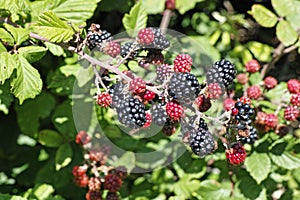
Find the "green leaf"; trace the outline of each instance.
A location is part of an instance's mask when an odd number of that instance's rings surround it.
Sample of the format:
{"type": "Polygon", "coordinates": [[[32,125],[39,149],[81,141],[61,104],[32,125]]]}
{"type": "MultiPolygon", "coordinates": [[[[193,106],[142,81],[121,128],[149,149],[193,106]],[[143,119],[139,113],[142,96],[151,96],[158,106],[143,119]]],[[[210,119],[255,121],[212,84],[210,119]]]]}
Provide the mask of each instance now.
{"type": "Polygon", "coordinates": [[[69,164],[72,160],[73,152],[71,147],[69,143],[66,143],[62,145],[57,149],[55,157],[56,169],[57,171],[64,167],[68,166],[69,164]]]}
{"type": "Polygon", "coordinates": [[[247,167],[246,169],[255,180],[259,185],[264,179],[266,179],[271,170],[271,161],[267,153],[261,153],[253,152],[245,161],[245,166],[247,167]]]}
{"type": "Polygon", "coordinates": [[[3,42],[0,42],[0,53],[4,52],[8,52],[7,51],[6,47],[1,43],[3,42]]]}
{"type": "Polygon", "coordinates": [[[200,188],[195,192],[198,193],[203,199],[208,200],[213,200],[217,199],[220,200],[224,200],[229,199],[231,192],[231,187],[229,182],[225,182],[221,184],[213,180],[205,180],[200,183],[200,188]]]}
{"type": "Polygon", "coordinates": [[[17,27],[19,28],[14,27],[11,25],[5,23],[4,26],[10,33],[13,37],[15,42],[15,44],[20,45],[29,38],[29,31],[23,28],[17,27]]]}
{"type": "Polygon", "coordinates": [[[40,185],[36,190],[35,188],[34,194],[37,198],[39,200],[44,200],[48,198],[55,190],[56,189],[52,188],[54,187],[48,184],[44,184],[40,185]]]}
{"type": "Polygon", "coordinates": [[[277,16],[271,11],[265,7],[261,5],[257,4],[256,4],[252,6],[251,13],[254,18],[261,26],[269,28],[274,27],[277,22],[277,16]]]}
{"type": "Polygon", "coordinates": [[[38,23],[37,21],[37,26],[34,27],[35,32],[39,35],[46,38],[51,42],[66,42],[70,41],[75,33],[71,26],[69,25],[64,21],[63,21],[56,15],[51,11],[48,11],[43,13],[44,14],[40,16],[38,23]]]}
{"type": "Polygon", "coordinates": [[[52,43],[46,42],[44,43],[48,49],[52,54],[56,56],[60,56],[65,55],[64,49],[58,45],[52,43]]]}
{"type": "Polygon", "coordinates": [[[142,4],[148,14],[155,14],[162,13],[164,9],[165,5],[165,2],[161,0],[142,0],[142,4]]]}
{"type": "Polygon", "coordinates": [[[19,105],[15,105],[15,109],[17,113],[17,118],[18,124],[22,132],[33,137],[38,131],[40,122],[38,120],[43,119],[49,116],[53,109],[55,105],[55,99],[51,94],[44,92],[43,92],[34,99],[30,99],[24,102],[25,103],[21,106],[19,105]]]}
{"type": "Polygon", "coordinates": [[[17,0],[6,0],[4,1],[0,1],[0,7],[1,9],[5,9],[9,11],[9,16],[12,20],[14,22],[23,18],[24,20],[27,16],[28,13],[29,15],[30,10],[29,5],[28,7],[27,1],[21,0],[15,1],[17,0]]]}
{"type": "Polygon", "coordinates": [[[62,136],[57,132],[53,130],[49,130],[45,129],[45,130],[40,131],[38,135],[38,139],[39,143],[40,143],[44,146],[49,147],[59,147],[62,143],[63,145],[64,140],[62,136]]]}
{"type": "Polygon", "coordinates": [[[47,50],[46,48],[38,46],[28,46],[24,47],[20,47],[18,50],[19,54],[23,56],[27,59],[29,63],[31,63],[35,62],[39,60],[46,54],[47,50]]]}
{"type": "Polygon", "coordinates": [[[249,83],[250,81],[251,85],[257,85],[262,79],[259,72],[257,72],[252,74],[251,74],[249,78],[249,83]]]}
{"type": "Polygon", "coordinates": [[[18,59],[19,63],[17,67],[17,76],[11,82],[11,92],[19,99],[20,103],[21,104],[22,104],[24,100],[29,98],[33,98],[41,92],[42,86],[42,81],[39,73],[24,57],[20,55],[18,55],[18,59]]]}
{"type": "Polygon", "coordinates": [[[266,92],[265,91],[265,96],[270,99],[272,99],[272,102],[275,103],[280,103],[282,101],[281,97],[284,97],[284,100],[289,100],[291,95],[291,94],[287,92],[287,84],[286,82],[282,82],[280,83],[274,88],[266,92]]]}
{"type": "Polygon", "coordinates": [[[13,100],[14,100],[12,94],[10,92],[10,86],[8,81],[7,81],[2,85],[0,85],[0,111],[1,111],[6,114],[8,114],[9,110],[9,108],[13,100]]]}
{"type": "Polygon", "coordinates": [[[272,160],[276,165],[289,170],[295,169],[300,167],[300,158],[294,156],[287,152],[282,153],[284,154],[278,155],[270,153],[271,154],[269,154],[272,160]]]}
{"type": "Polygon", "coordinates": [[[249,49],[255,57],[259,60],[263,62],[267,62],[271,59],[271,55],[273,51],[273,47],[269,46],[269,45],[254,41],[250,41],[252,42],[248,42],[247,45],[249,49]]]}
{"type": "Polygon", "coordinates": [[[180,12],[178,13],[183,14],[189,10],[193,9],[195,6],[197,2],[202,2],[205,0],[189,0],[188,2],[185,0],[177,0],[175,1],[176,3],[176,9],[180,12]]]}
{"type": "Polygon", "coordinates": [[[14,40],[10,33],[8,33],[5,29],[1,28],[0,29],[0,38],[3,42],[7,42],[11,47],[14,43],[14,40]]]}
{"type": "Polygon", "coordinates": [[[147,21],[148,17],[146,11],[142,6],[141,2],[139,2],[132,7],[128,15],[126,13],[122,20],[124,26],[129,36],[134,37],[136,36],[139,30],[145,28],[147,24],[147,21]]]}
{"type": "Polygon", "coordinates": [[[295,43],[298,38],[298,34],[291,26],[287,21],[283,20],[279,22],[276,27],[276,34],[278,38],[285,46],[289,46],[295,43]]]}
{"type": "Polygon", "coordinates": [[[57,16],[65,19],[73,23],[77,24],[81,24],[86,22],[86,20],[90,19],[93,15],[99,1],[100,0],[83,0],[85,1],[79,0],[67,0],[69,1],[65,1],[56,7],[54,7],[53,11],[57,16]]]}
{"type": "Polygon", "coordinates": [[[198,180],[191,180],[184,178],[182,178],[174,184],[174,192],[176,195],[182,197],[178,199],[191,199],[192,194],[197,191],[199,191],[200,183],[200,181],[198,180]]]}
{"type": "Polygon", "coordinates": [[[4,83],[6,79],[10,78],[14,70],[14,69],[18,68],[19,63],[17,59],[18,59],[17,55],[12,55],[6,52],[2,52],[4,53],[0,53],[0,84],[2,84],[4,83]]]}
{"type": "Polygon", "coordinates": [[[289,11],[290,11],[286,17],[285,18],[290,24],[293,28],[294,30],[298,30],[300,27],[300,14],[299,16],[300,8],[300,2],[298,1],[294,1],[293,4],[294,5],[293,8],[289,8],[288,12],[289,11]]]}
{"type": "Polygon", "coordinates": [[[136,157],[135,159],[135,154],[133,153],[134,152],[128,151],[122,155],[117,161],[112,163],[114,167],[122,166],[127,167],[125,168],[129,171],[127,172],[131,172],[131,170],[135,167],[136,157]]]}
{"type": "Polygon", "coordinates": [[[272,0],[272,5],[275,10],[279,16],[280,16],[284,17],[290,14],[295,8],[295,0],[283,0],[285,1],[279,0],[272,0]]]}

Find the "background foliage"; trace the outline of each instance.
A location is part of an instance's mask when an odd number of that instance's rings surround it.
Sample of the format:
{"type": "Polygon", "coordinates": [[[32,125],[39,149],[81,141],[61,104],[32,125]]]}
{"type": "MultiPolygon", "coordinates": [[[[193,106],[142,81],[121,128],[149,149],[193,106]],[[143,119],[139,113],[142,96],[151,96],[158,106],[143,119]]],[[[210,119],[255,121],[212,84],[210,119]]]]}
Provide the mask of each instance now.
{"type": "MultiPolygon", "coordinates": [[[[134,37],[139,29],[148,26],[159,27],[166,2],[159,0],[142,0],[138,2],[127,0],[43,0],[39,1],[19,0],[0,0],[0,118],[1,133],[0,152],[0,199],[83,199],[86,191],[74,185],[72,179],[72,166],[80,164],[83,160],[82,151],[74,142],[77,131],[74,123],[72,111],[72,98],[76,95],[81,98],[91,101],[92,72],[87,68],[80,75],[76,73],[81,68],[77,55],[61,47],[74,41],[74,35],[85,35],[85,28],[94,22],[114,34],[124,31],[134,37]],[[49,42],[41,42],[28,33],[34,33],[47,38],[49,42]],[[74,94],[73,87],[75,83],[79,89],[78,94],[74,94]]],[[[234,0],[228,1],[206,0],[176,0],[176,9],[172,14],[169,28],[189,36],[198,43],[195,45],[186,38],[182,38],[183,47],[182,51],[189,53],[198,67],[206,66],[221,58],[227,58],[236,64],[239,73],[245,72],[244,66],[250,59],[257,59],[264,67],[262,71],[250,75],[250,84],[261,83],[265,75],[273,75],[280,83],[276,88],[264,92],[265,100],[254,102],[255,106],[268,113],[276,111],[280,97],[289,98],[286,88],[286,80],[299,77],[299,56],[300,0],[244,1],[234,0]]],[[[260,139],[252,146],[246,146],[248,153],[244,166],[233,167],[228,165],[224,152],[224,148],[220,143],[218,151],[202,160],[187,152],[172,164],[145,174],[131,174],[125,181],[120,191],[121,199],[300,199],[300,150],[298,122],[288,123],[283,119],[283,112],[278,112],[280,123],[289,125],[289,134],[282,137],[271,131],[260,135],[260,139]]],[[[148,140],[140,140],[136,138],[122,135],[119,130],[112,128],[107,135],[117,144],[131,151],[147,149],[157,149],[166,144],[165,153],[168,154],[167,142],[176,140],[176,136],[170,138],[160,135],[148,140]]],[[[87,119],[82,125],[91,135],[96,131],[92,119],[87,119]]],[[[112,119],[101,114],[107,111],[97,110],[100,123],[105,124],[113,124],[112,119]]],[[[236,82],[233,89],[238,94],[244,91],[245,87],[236,82]]],[[[123,159],[127,161],[129,169],[134,158],[128,153],[123,159]]],[[[135,163],[141,167],[155,167],[158,163],[135,163]]],[[[214,102],[221,107],[223,102],[214,102]]]]}

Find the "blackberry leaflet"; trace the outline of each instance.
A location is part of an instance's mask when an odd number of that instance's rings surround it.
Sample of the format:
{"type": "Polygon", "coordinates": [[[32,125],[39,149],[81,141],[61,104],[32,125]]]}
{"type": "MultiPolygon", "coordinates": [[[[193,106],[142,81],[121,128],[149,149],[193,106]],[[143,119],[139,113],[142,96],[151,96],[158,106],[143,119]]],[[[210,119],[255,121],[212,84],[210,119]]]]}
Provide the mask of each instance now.
{"type": "Polygon", "coordinates": [[[153,105],[151,109],[152,117],[152,122],[160,126],[164,126],[165,122],[166,124],[167,118],[167,114],[165,110],[162,106],[161,104],[155,104],[157,105],[153,105]]]}
{"type": "Polygon", "coordinates": [[[188,142],[191,149],[195,154],[201,157],[203,157],[213,152],[215,143],[212,135],[210,132],[202,128],[197,128],[199,129],[195,129],[191,130],[188,142]]]}
{"type": "Polygon", "coordinates": [[[168,87],[168,94],[175,99],[180,103],[184,105],[191,104],[189,103],[193,102],[198,95],[200,91],[200,85],[195,75],[188,73],[174,73],[171,78],[168,87]]]}
{"type": "MultiPolygon", "coordinates": [[[[126,57],[131,50],[132,50],[133,46],[133,42],[128,42],[122,45],[121,46],[120,50],[120,54],[122,57],[126,57]]],[[[137,57],[138,53],[138,51],[134,50],[136,51],[131,52],[131,53],[129,57],[129,58],[133,59],[133,58],[137,57]]]]}
{"type": "Polygon", "coordinates": [[[218,61],[208,70],[206,77],[208,85],[210,83],[219,83],[221,87],[228,87],[233,81],[236,76],[236,72],[237,74],[235,67],[230,61],[226,60],[222,59],[224,60],[218,61]]]}

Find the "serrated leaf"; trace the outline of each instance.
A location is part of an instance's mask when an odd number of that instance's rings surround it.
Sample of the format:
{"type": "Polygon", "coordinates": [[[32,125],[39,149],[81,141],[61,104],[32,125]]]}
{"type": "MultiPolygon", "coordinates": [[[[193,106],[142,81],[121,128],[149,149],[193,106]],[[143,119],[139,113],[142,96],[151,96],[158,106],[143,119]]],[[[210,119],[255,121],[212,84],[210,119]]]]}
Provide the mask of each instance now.
{"type": "Polygon", "coordinates": [[[259,60],[263,62],[268,62],[271,58],[271,54],[273,51],[273,47],[269,46],[269,45],[254,41],[250,41],[252,42],[248,42],[247,45],[249,49],[255,57],[259,60]]]}
{"type": "Polygon", "coordinates": [[[67,42],[71,40],[75,32],[74,31],[71,26],[67,24],[68,23],[62,20],[56,15],[52,11],[48,11],[43,13],[40,17],[38,23],[37,21],[37,26],[34,27],[35,32],[39,35],[46,38],[51,42],[67,42]]]}
{"type": "Polygon", "coordinates": [[[9,16],[12,20],[14,22],[20,19],[21,18],[26,18],[28,13],[30,12],[30,9],[27,3],[27,1],[21,0],[15,1],[17,0],[6,0],[4,1],[0,1],[0,8],[5,9],[10,11],[9,16]]]}
{"type": "Polygon", "coordinates": [[[57,149],[55,157],[56,169],[57,171],[64,167],[68,166],[69,164],[72,160],[73,152],[71,147],[69,143],[66,143],[62,145],[57,149]]]}
{"type": "Polygon", "coordinates": [[[266,92],[265,91],[265,96],[270,99],[272,99],[272,102],[275,103],[279,103],[283,100],[282,99],[278,97],[284,97],[285,100],[290,99],[291,94],[287,92],[287,86],[286,82],[281,82],[272,89],[266,92]]]}
{"type": "Polygon", "coordinates": [[[165,6],[165,2],[161,0],[142,0],[142,4],[148,14],[157,14],[163,12],[165,6]]]}
{"type": "Polygon", "coordinates": [[[131,170],[135,167],[136,157],[135,159],[135,154],[133,152],[129,151],[128,151],[122,155],[116,162],[112,163],[115,167],[122,166],[123,166],[129,171],[127,172],[131,172],[131,170]]]}
{"type": "Polygon", "coordinates": [[[52,185],[47,184],[44,184],[40,185],[36,190],[35,188],[34,194],[37,198],[39,200],[44,200],[48,198],[55,190],[52,185]]]}
{"type": "Polygon", "coordinates": [[[28,46],[24,47],[20,47],[18,50],[19,54],[23,56],[31,63],[35,62],[39,60],[46,54],[47,50],[46,48],[38,46],[28,46]]]}
{"type": "Polygon", "coordinates": [[[18,55],[18,59],[19,63],[17,67],[17,73],[16,78],[14,78],[11,82],[11,91],[19,100],[21,105],[23,103],[25,99],[32,98],[33,98],[41,92],[42,86],[42,81],[39,73],[24,57],[20,55],[18,55]]]}
{"type": "Polygon", "coordinates": [[[15,42],[15,44],[19,45],[21,44],[29,38],[29,31],[24,28],[17,27],[19,28],[14,27],[11,25],[5,23],[4,26],[10,33],[13,37],[15,42]]]}
{"type": "Polygon", "coordinates": [[[15,105],[15,109],[17,113],[17,118],[18,124],[22,132],[33,137],[38,132],[39,124],[39,120],[48,117],[52,111],[55,105],[55,99],[51,94],[44,92],[43,92],[34,99],[30,99],[24,102],[25,103],[21,106],[19,105],[15,105]],[[31,109],[34,108],[36,109],[31,109]]]}
{"type": "Polygon", "coordinates": [[[147,21],[148,17],[146,11],[142,6],[141,2],[139,2],[132,7],[128,15],[126,13],[122,20],[124,26],[129,36],[134,37],[136,36],[139,30],[145,28],[147,24],[147,21]]]}
{"type": "Polygon", "coordinates": [[[262,79],[259,72],[258,72],[251,74],[249,78],[249,83],[250,81],[251,85],[255,85],[261,81],[262,79]]]}
{"type": "Polygon", "coordinates": [[[284,17],[290,14],[295,8],[295,0],[283,0],[285,1],[279,0],[272,0],[272,5],[273,7],[277,13],[279,15],[283,17],[284,17]]]}
{"type": "Polygon", "coordinates": [[[65,55],[64,49],[58,45],[52,43],[46,42],[45,43],[45,44],[48,49],[52,54],[56,56],[60,56],[65,55]]]}
{"type": "Polygon", "coordinates": [[[100,0],[83,0],[85,1],[79,0],[68,0],[53,8],[53,12],[59,17],[63,18],[71,22],[76,24],[80,24],[85,23],[88,19],[92,17],[99,1],[100,0]]]}
{"type": "Polygon", "coordinates": [[[245,161],[245,163],[246,169],[257,183],[259,184],[265,179],[266,179],[271,170],[271,161],[267,153],[261,153],[253,152],[250,156],[249,155],[245,161]]]}
{"type": "Polygon", "coordinates": [[[214,200],[216,199],[221,200],[225,200],[230,198],[231,191],[230,187],[231,187],[229,182],[225,182],[221,184],[213,180],[205,180],[200,183],[200,187],[197,191],[197,192],[203,199],[208,200],[214,200]]]}
{"type": "Polygon", "coordinates": [[[271,153],[269,154],[272,160],[276,165],[289,170],[295,169],[300,167],[300,158],[294,156],[287,152],[284,152],[284,153],[280,155],[276,155],[271,153]]]}
{"type": "Polygon", "coordinates": [[[64,140],[62,136],[57,132],[53,130],[50,130],[46,129],[41,131],[40,131],[38,135],[38,139],[39,143],[43,145],[43,146],[50,147],[58,147],[63,144],[64,140]]]}
{"type": "Polygon", "coordinates": [[[178,13],[183,14],[189,10],[193,9],[195,6],[197,2],[201,2],[205,0],[189,0],[189,2],[188,2],[185,0],[177,0],[175,1],[176,5],[176,9],[180,12],[178,13]]]}
{"type": "Polygon", "coordinates": [[[7,52],[7,50],[5,46],[0,42],[0,53],[5,52],[7,52]]]}
{"type": "Polygon", "coordinates": [[[7,42],[8,44],[12,46],[14,44],[14,40],[11,34],[6,31],[5,29],[1,28],[0,29],[0,38],[3,42],[7,42]]]}
{"type": "Polygon", "coordinates": [[[276,34],[278,38],[285,46],[289,46],[295,43],[298,38],[298,34],[291,26],[287,21],[283,20],[279,22],[276,27],[276,34]]]}
{"type": "Polygon", "coordinates": [[[6,79],[10,78],[14,69],[18,68],[19,63],[17,59],[17,55],[12,55],[6,52],[4,52],[0,54],[0,84],[2,84],[4,83],[6,79]]]}
{"type": "Polygon", "coordinates": [[[254,18],[261,26],[269,28],[274,27],[277,22],[277,16],[271,11],[265,7],[261,5],[257,4],[256,4],[252,6],[251,13],[254,18]]]}

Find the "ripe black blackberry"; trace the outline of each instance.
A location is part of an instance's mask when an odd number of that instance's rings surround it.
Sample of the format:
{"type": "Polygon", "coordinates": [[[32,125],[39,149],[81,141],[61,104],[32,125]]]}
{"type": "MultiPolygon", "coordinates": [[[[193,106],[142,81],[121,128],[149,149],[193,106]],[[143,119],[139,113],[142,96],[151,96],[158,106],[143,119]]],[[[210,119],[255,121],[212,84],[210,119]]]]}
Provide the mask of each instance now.
{"type": "Polygon", "coordinates": [[[169,47],[170,46],[170,42],[169,41],[166,37],[161,31],[160,29],[156,28],[151,28],[154,34],[154,39],[150,47],[151,48],[153,48],[159,50],[163,50],[169,47]]]}
{"type": "Polygon", "coordinates": [[[236,72],[237,74],[235,67],[230,61],[226,60],[222,59],[224,60],[217,61],[208,71],[206,75],[207,82],[208,84],[213,83],[218,83],[223,87],[228,87],[233,81],[236,76],[236,72]]]}
{"type": "Polygon", "coordinates": [[[127,95],[124,92],[125,84],[124,84],[121,82],[117,82],[116,84],[112,85],[109,89],[108,93],[109,93],[112,99],[111,105],[110,103],[111,108],[119,108],[122,104],[122,100],[123,102],[127,95]]]}
{"type": "Polygon", "coordinates": [[[213,152],[215,144],[212,134],[208,131],[202,128],[197,128],[199,129],[194,129],[190,131],[190,134],[188,142],[190,147],[194,154],[199,155],[197,156],[203,157],[213,152]]]}
{"type": "Polygon", "coordinates": [[[252,115],[253,117],[254,111],[250,106],[250,105],[246,103],[244,105],[243,103],[238,101],[238,102],[235,103],[235,107],[234,108],[238,110],[238,112],[235,116],[234,119],[242,125],[250,125],[252,121],[251,119],[252,115]]]}
{"type": "Polygon", "coordinates": [[[249,136],[247,137],[239,137],[238,140],[245,144],[245,143],[252,144],[258,139],[257,132],[257,131],[254,127],[250,126],[249,131],[249,136]]]}
{"type": "Polygon", "coordinates": [[[198,116],[196,115],[191,116],[186,117],[182,120],[181,121],[181,132],[183,136],[190,132],[192,130],[196,129],[201,128],[208,131],[208,127],[204,119],[202,118],[198,119],[200,120],[196,122],[195,120],[196,120],[198,116]]]}
{"type": "Polygon", "coordinates": [[[161,64],[163,65],[159,65],[156,69],[156,76],[157,74],[156,80],[161,83],[162,83],[168,79],[170,77],[171,77],[174,72],[173,71],[171,66],[167,64],[161,64]]]}
{"type": "Polygon", "coordinates": [[[161,104],[156,104],[152,106],[151,110],[152,118],[152,122],[159,126],[164,126],[165,122],[166,124],[167,119],[167,115],[166,111],[162,106],[161,104]]]}
{"type": "Polygon", "coordinates": [[[91,50],[97,47],[98,48],[96,49],[101,51],[104,46],[103,45],[104,42],[107,42],[112,40],[113,39],[110,33],[105,30],[102,30],[98,32],[93,32],[89,31],[87,37],[87,45],[90,50],[91,50]]]}
{"type": "MultiPolygon", "coordinates": [[[[127,56],[130,52],[134,46],[132,45],[135,43],[131,42],[128,42],[122,45],[121,46],[120,51],[120,55],[123,57],[127,56]]],[[[130,59],[134,59],[138,54],[138,51],[136,50],[132,52],[131,53],[129,57],[130,59]]]]}
{"type": "Polygon", "coordinates": [[[122,103],[119,108],[118,106],[117,108],[118,120],[123,124],[131,128],[142,127],[146,122],[146,114],[144,104],[137,99],[134,98],[130,96],[122,101],[122,103]]]}
{"type": "Polygon", "coordinates": [[[198,95],[200,91],[200,85],[195,75],[188,73],[174,73],[171,78],[168,87],[168,94],[175,99],[181,104],[183,105],[187,105],[193,102],[198,95]]]}

